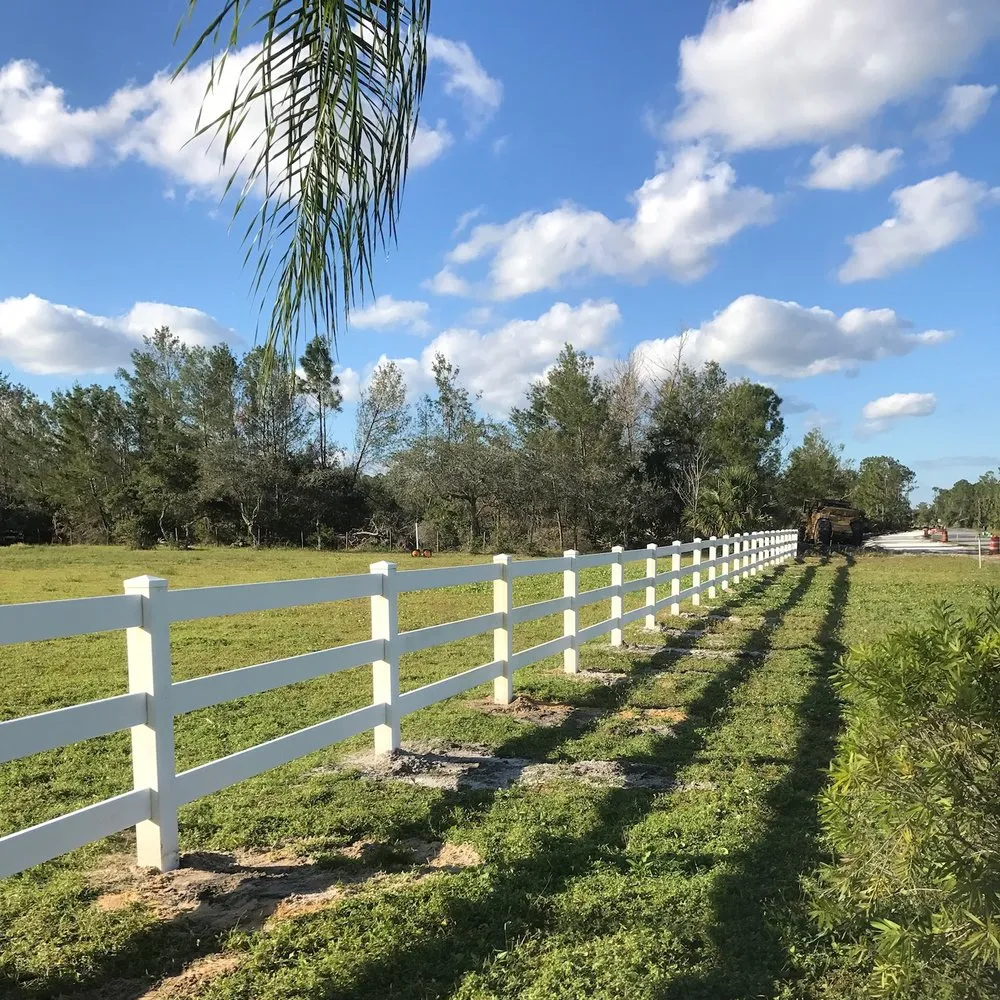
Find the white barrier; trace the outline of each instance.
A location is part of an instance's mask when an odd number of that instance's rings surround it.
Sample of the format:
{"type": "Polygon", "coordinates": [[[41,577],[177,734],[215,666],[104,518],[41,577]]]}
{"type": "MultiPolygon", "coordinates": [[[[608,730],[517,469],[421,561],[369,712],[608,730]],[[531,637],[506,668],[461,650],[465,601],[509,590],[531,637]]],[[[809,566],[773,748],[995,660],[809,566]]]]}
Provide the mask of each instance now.
{"type": "Polygon", "coordinates": [[[399,748],[401,717],[493,680],[495,702],[510,703],[515,671],[561,652],[565,672],[578,673],[580,645],[610,632],[612,646],[622,646],[624,627],[642,617],[654,629],[656,613],[669,606],[675,616],[685,598],[694,601],[795,556],[798,532],[784,529],[659,546],[582,555],[570,550],[560,558],[516,561],[502,554],[488,564],[397,573],[394,563],[376,562],[365,575],[169,591],[166,579],[142,577],[126,581],[124,595],[0,606],[0,645],[126,629],[129,693],[0,723],[0,763],[130,728],[134,790],[0,838],[0,878],[133,826],[137,829],[137,863],[165,871],[179,864],[177,807],[370,729],[378,753],[399,748]],[[180,682],[171,681],[170,625],[174,622],[361,598],[371,599],[371,639],[180,682]],[[174,718],[187,712],[367,664],[372,663],[373,704],[177,774],[174,757],[174,718]],[[493,582],[493,610],[471,618],[404,632],[398,630],[398,594],[467,584],[493,582]],[[399,656],[488,632],[494,633],[494,660],[411,691],[400,693],[399,656]],[[562,572],[564,596],[519,607],[513,605],[514,579],[562,572]],[[563,615],[563,636],[514,652],[514,626],[558,613],[563,615]],[[609,565],[612,584],[580,593],[580,569],[609,565]],[[579,609],[608,600],[610,617],[580,629],[579,609]],[[625,565],[645,561],[645,576],[625,582],[625,565]],[[625,612],[624,596],[645,589],[645,603],[625,612]],[[656,560],[670,556],[671,571],[658,573],[656,560]],[[657,599],[657,587],[670,582],[670,595],[657,599]],[[683,576],[692,576],[693,585],[681,590],[683,576]],[[682,555],[690,553],[691,562],[682,567],[682,555]]]}

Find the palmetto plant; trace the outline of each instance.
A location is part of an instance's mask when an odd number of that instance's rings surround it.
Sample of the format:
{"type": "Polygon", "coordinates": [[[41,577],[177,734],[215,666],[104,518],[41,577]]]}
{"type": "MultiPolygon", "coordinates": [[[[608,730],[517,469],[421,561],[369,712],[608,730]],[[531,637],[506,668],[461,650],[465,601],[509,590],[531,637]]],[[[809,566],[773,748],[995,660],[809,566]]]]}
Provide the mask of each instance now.
{"type": "MultiPolygon", "coordinates": [[[[303,323],[336,336],[338,319],[372,285],[374,259],[394,243],[410,143],[415,130],[426,70],[426,39],[431,0],[223,0],[221,9],[211,17],[178,68],[178,74],[208,48],[212,51],[210,80],[196,132],[214,136],[220,147],[230,189],[236,192],[235,215],[248,217],[243,236],[247,261],[255,261],[252,288],[262,305],[271,304],[265,344],[290,358],[303,323]]],[[[186,22],[206,4],[189,0],[186,22]]]]}

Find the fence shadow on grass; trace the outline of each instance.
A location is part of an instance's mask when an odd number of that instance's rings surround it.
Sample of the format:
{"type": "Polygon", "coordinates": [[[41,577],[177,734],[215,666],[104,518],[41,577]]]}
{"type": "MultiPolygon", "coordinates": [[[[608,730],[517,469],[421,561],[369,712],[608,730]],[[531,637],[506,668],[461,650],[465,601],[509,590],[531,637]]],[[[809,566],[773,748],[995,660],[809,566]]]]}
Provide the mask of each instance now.
{"type": "MultiPolygon", "coordinates": [[[[549,834],[531,856],[508,866],[480,869],[452,876],[460,888],[435,907],[433,925],[404,944],[363,962],[354,970],[349,984],[316,983],[314,995],[325,1000],[382,996],[405,1000],[445,995],[468,973],[482,969],[514,940],[544,928],[550,917],[548,902],[574,878],[623,849],[627,832],[649,813],[656,795],[645,790],[616,788],[591,794],[596,819],[584,836],[549,834]]],[[[26,986],[0,973],[0,992],[6,997],[114,997],[118,1000],[137,1000],[159,979],[181,972],[188,963],[223,949],[227,931],[202,928],[196,910],[140,929],[110,955],[100,956],[82,979],[72,982],[55,977],[26,986]]],[[[660,765],[667,777],[674,777],[702,751],[709,733],[724,724],[731,710],[733,692],[761,666],[765,656],[739,657],[717,672],[687,708],[689,716],[672,728],[672,735],[656,737],[653,750],[642,756],[641,763],[660,765]]],[[[598,726],[602,717],[589,714],[548,729],[537,730],[509,740],[495,751],[497,755],[543,760],[598,726]]],[[[611,713],[623,707],[637,684],[669,665],[655,655],[635,658],[625,683],[601,691],[581,690],[579,702],[611,713]]],[[[806,567],[779,607],[765,615],[762,625],[746,635],[741,650],[770,651],[772,630],[807,596],[818,570],[814,563],[806,567]]],[[[495,793],[443,792],[428,823],[431,830],[445,828],[458,807],[472,820],[493,808],[495,793]]],[[[788,566],[780,566],[771,574],[747,582],[710,609],[714,614],[731,614],[733,607],[760,597],[785,575],[788,566]]],[[[799,754],[803,759],[792,769],[798,780],[821,781],[799,775],[819,773],[825,745],[799,754]]],[[[413,909],[412,893],[393,893],[383,898],[382,906],[398,906],[402,912],[413,909]]],[[[718,904],[721,935],[737,925],[722,893],[718,904]]],[[[772,843],[759,845],[759,861],[775,864],[766,854],[786,839],[779,828],[772,843]]],[[[687,619],[676,639],[703,627],[698,619],[687,619]]],[[[225,896],[207,901],[215,910],[227,906],[225,896]]],[[[830,636],[839,627],[828,614],[830,636]]],[[[823,691],[811,695],[819,709],[823,691]]],[[[839,601],[846,595],[846,568],[839,601]]],[[[774,871],[776,884],[782,882],[782,871],[774,871]]],[[[757,861],[748,856],[746,869],[757,861]]]]}
{"type": "MultiPolygon", "coordinates": [[[[663,1000],[734,1000],[738,998],[771,996],[779,983],[792,975],[786,935],[790,926],[800,926],[807,938],[811,934],[798,880],[820,861],[818,795],[826,781],[840,726],[840,702],[830,682],[835,664],[845,650],[840,640],[854,557],[848,554],[836,570],[825,612],[813,644],[813,681],[797,708],[802,732],[787,773],[768,793],[765,804],[772,817],[764,835],[751,844],[741,856],[734,858],[735,870],[719,879],[713,891],[715,962],[709,970],[683,976],[662,993],[663,1000]]],[[[832,557],[823,557],[821,564],[828,564],[832,557]]]]}

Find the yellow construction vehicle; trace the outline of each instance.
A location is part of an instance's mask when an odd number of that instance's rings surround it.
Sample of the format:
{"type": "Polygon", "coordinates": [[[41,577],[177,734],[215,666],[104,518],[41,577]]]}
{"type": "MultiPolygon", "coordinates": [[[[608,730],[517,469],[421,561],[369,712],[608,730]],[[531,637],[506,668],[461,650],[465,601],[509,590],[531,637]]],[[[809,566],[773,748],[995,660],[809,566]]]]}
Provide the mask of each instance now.
{"type": "Polygon", "coordinates": [[[827,551],[834,544],[860,546],[863,540],[865,521],[863,512],[845,499],[833,499],[826,498],[809,500],[804,506],[799,529],[800,547],[815,546],[827,551]]]}

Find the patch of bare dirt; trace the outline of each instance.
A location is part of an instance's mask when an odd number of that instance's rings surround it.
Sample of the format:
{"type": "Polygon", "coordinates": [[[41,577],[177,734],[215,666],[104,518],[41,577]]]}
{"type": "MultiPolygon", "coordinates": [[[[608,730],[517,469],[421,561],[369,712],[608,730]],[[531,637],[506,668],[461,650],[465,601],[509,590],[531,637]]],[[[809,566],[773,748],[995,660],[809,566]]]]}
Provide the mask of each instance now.
{"type": "Polygon", "coordinates": [[[490,698],[469,701],[469,706],[485,714],[509,717],[525,723],[546,727],[555,727],[578,724],[583,725],[589,723],[600,714],[598,710],[588,709],[561,703],[540,702],[523,695],[515,698],[509,705],[497,704],[490,698]]]}
{"type": "MultiPolygon", "coordinates": [[[[629,676],[623,673],[610,671],[581,670],[576,673],[565,674],[569,679],[581,682],[596,682],[609,687],[614,687],[627,682],[629,676]]],[[[608,647],[612,649],[621,647],[608,647]]]]}
{"type": "Polygon", "coordinates": [[[355,756],[344,762],[359,771],[365,779],[379,781],[398,781],[450,790],[472,789],[499,790],[518,783],[530,786],[541,786],[555,781],[572,780],[602,787],[626,787],[660,789],[672,787],[672,781],[654,768],[613,761],[583,761],[568,763],[538,763],[522,758],[494,757],[482,746],[408,744],[402,748],[384,756],[369,752],[355,756]]]}
{"type": "Polygon", "coordinates": [[[217,853],[195,852],[182,856],[181,867],[171,872],[159,873],[137,867],[129,855],[112,855],[102,867],[90,873],[90,882],[100,893],[93,905],[108,912],[138,903],[148,908],[161,920],[181,920],[214,932],[234,929],[259,930],[265,923],[321,907],[367,885],[401,875],[411,879],[479,864],[481,859],[471,846],[409,840],[391,846],[391,861],[384,863],[386,846],[361,841],[337,852],[348,864],[343,867],[286,851],[217,853]]]}
{"type": "Polygon", "coordinates": [[[643,789],[657,791],[667,791],[674,787],[674,780],[656,768],[619,761],[580,761],[571,763],[537,764],[526,770],[521,780],[525,785],[538,786],[558,781],[572,780],[596,787],[643,789]]]}
{"type": "Polygon", "coordinates": [[[741,623],[745,621],[743,617],[720,612],[712,613],[689,612],[681,612],[677,617],[690,620],[694,620],[735,623],[741,623]]]}
{"type": "Polygon", "coordinates": [[[241,956],[230,954],[218,954],[204,957],[191,963],[179,974],[163,980],[151,989],[141,994],[138,1000],[179,1000],[200,995],[207,984],[211,981],[234,971],[241,962],[241,956]]]}
{"type": "Polygon", "coordinates": [[[696,639],[705,637],[711,634],[708,629],[685,629],[663,626],[660,630],[661,634],[674,638],[696,639]]]}
{"type": "Polygon", "coordinates": [[[729,660],[741,658],[763,658],[768,654],[764,651],[741,649],[736,650],[716,647],[706,648],[679,646],[665,646],[657,649],[656,654],[662,656],[671,656],[682,657],[687,656],[704,659],[722,659],[729,660]]]}
{"type": "Polygon", "coordinates": [[[641,733],[651,733],[664,736],[671,736],[675,735],[674,727],[688,718],[687,711],[676,708],[628,708],[616,714],[615,718],[627,723],[635,731],[641,733]]]}

